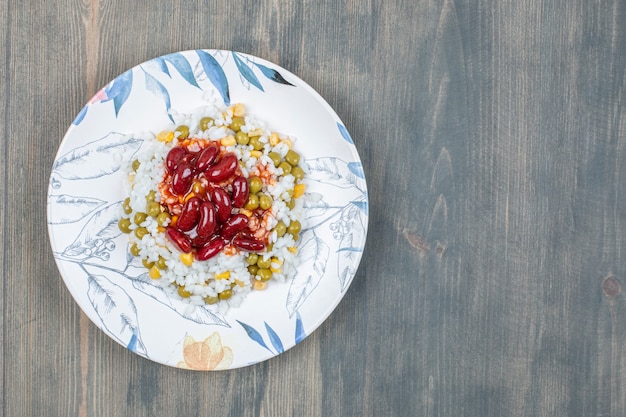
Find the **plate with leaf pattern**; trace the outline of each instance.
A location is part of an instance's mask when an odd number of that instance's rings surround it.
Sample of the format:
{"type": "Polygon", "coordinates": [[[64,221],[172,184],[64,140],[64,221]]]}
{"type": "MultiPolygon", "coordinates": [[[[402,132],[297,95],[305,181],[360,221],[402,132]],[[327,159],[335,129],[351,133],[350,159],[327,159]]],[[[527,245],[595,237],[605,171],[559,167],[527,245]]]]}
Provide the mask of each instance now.
{"type": "Polygon", "coordinates": [[[142,357],[170,366],[199,370],[217,370],[238,368],[269,359],[296,345],[317,328],[332,312],[344,296],[356,273],[365,245],[368,221],[368,197],[364,171],[353,140],[337,114],[323,98],[301,79],[283,68],[257,57],[238,52],[219,50],[189,50],[158,57],[127,70],[99,90],[79,112],[64,136],[52,167],[48,188],[47,215],[49,237],[56,263],[65,284],[76,302],[93,323],[114,340],[142,357]],[[155,131],[173,122],[172,114],[202,105],[208,93],[216,97],[225,106],[242,102],[248,111],[266,122],[269,127],[296,137],[299,150],[309,169],[305,180],[308,192],[320,196],[305,205],[306,226],[298,239],[299,268],[294,278],[260,291],[250,292],[240,306],[223,311],[209,305],[194,308],[170,297],[158,286],[145,279],[146,270],[130,260],[128,237],[117,228],[128,174],[122,167],[142,148],[143,139],[133,132],[155,131]]]}

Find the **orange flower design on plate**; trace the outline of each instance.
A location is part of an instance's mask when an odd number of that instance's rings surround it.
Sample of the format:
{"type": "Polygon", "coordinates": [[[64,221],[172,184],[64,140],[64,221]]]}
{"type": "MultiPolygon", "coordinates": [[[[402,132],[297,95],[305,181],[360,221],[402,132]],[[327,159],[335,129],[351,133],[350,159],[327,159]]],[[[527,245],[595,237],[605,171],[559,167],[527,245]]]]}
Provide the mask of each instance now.
{"type": "Polygon", "coordinates": [[[183,345],[183,360],[176,365],[180,368],[198,370],[217,370],[226,369],[232,364],[233,358],[233,351],[228,347],[222,345],[220,335],[215,332],[202,341],[196,341],[192,336],[186,336],[183,345]]]}

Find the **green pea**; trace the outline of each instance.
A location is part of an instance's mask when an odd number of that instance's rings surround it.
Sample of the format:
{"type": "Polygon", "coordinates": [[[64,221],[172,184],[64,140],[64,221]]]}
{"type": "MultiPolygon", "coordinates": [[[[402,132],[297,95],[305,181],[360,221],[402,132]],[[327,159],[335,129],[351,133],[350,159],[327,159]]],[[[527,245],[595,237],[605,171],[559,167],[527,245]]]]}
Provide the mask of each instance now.
{"type": "Polygon", "coordinates": [[[272,205],[273,201],[271,197],[269,195],[265,194],[259,194],[259,206],[262,210],[266,210],[270,208],[272,205]]]}
{"type": "Polygon", "coordinates": [[[162,227],[165,227],[166,223],[170,218],[170,217],[169,213],[165,212],[162,212],[158,214],[156,218],[158,225],[162,227]]]}
{"type": "Polygon", "coordinates": [[[218,294],[218,298],[221,300],[226,300],[232,297],[232,289],[226,289],[218,294]]]}
{"type": "Polygon", "coordinates": [[[271,264],[271,258],[269,258],[265,259],[264,257],[260,256],[257,262],[257,266],[260,268],[270,268],[271,264]]]}
{"type": "Polygon", "coordinates": [[[249,142],[250,138],[249,138],[248,134],[241,131],[240,131],[235,134],[235,136],[236,142],[240,145],[247,145],[249,142]]]}
{"type": "Polygon", "coordinates": [[[262,180],[258,177],[254,176],[248,179],[249,186],[249,190],[250,194],[255,194],[261,191],[263,184],[262,180]]]}
{"type": "Polygon", "coordinates": [[[165,258],[159,255],[158,259],[156,263],[157,268],[161,270],[164,270],[168,268],[166,262],[165,258]]]}
{"type": "Polygon", "coordinates": [[[137,244],[135,243],[133,243],[130,248],[130,253],[134,256],[139,256],[140,252],[140,250],[137,244]]]}
{"type": "Polygon", "coordinates": [[[209,128],[213,123],[214,125],[214,121],[212,118],[208,117],[204,117],[200,119],[199,126],[201,130],[205,130],[209,128]]]}
{"type": "Polygon", "coordinates": [[[215,304],[219,301],[219,297],[215,296],[208,296],[204,298],[204,302],[207,304],[211,305],[215,304]]]}
{"type": "Polygon", "coordinates": [[[296,182],[300,182],[304,177],[304,173],[303,169],[299,166],[294,166],[291,171],[291,175],[293,175],[296,182]]]}
{"type": "Polygon", "coordinates": [[[142,259],[142,264],[145,268],[150,269],[155,265],[155,263],[151,261],[150,262],[147,258],[143,258],[145,259],[142,259]]]}
{"type": "Polygon", "coordinates": [[[180,297],[185,298],[187,298],[191,296],[192,295],[191,292],[187,291],[185,287],[183,286],[179,286],[181,287],[178,287],[177,291],[180,297]]]}
{"type": "Polygon", "coordinates": [[[178,140],[182,140],[186,139],[189,135],[189,127],[185,125],[180,125],[174,130],[178,132],[179,132],[178,139],[178,140]]]}
{"type": "Polygon", "coordinates": [[[139,160],[137,159],[135,159],[132,164],[132,168],[135,172],[139,169],[140,165],[141,165],[139,160]]]}
{"type": "Polygon", "coordinates": [[[121,218],[118,222],[118,226],[120,230],[124,233],[130,233],[131,229],[130,228],[131,222],[129,218],[121,218]]]}
{"type": "Polygon", "coordinates": [[[286,161],[293,166],[295,166],[299,164],[300,156],[298,153],[290,149],[286,154],[285,157],[285,161],[286,161]]]}
{"type": "Polygon", "coordinates": [[[128,197],[124,200],[123,205],[123,210],[125,214],[131,214],[132,212],[132,208],[130,204],[130,198],[128,197]]]}
{"type": "Polygon", "coordinates": [[[259,136],[252,136],[254,137],[250,137],[249,144],[250,145],[252,146],[254,150],[262,150],[264,146],[264,144],[260,141],[259,136]]]}
{"type": "Polygon", "coordinates": [[[148,235],[148,230],[144,227],[137,227],[134,232],[135,236],[139,239],[142,239],[147,233],[148,235]]]}
{"type": "Polygon", "coordinates": [[[137,212],[136,214],[135,212],[134,218],[133,220],[136,225],[139,225],[145,221],[147,217],[147,214],[142,212],[137,212]]]}
{"type": "Polygon", "coordinates": [[[256,253],[251,253],[247,256],[246,260],[249,266],[250,265],[254,265],[257,263],[259,255],[256,253]]]}
{"type": "Polygon", "coordinates": [[[241,127],[245,125],[245,120],[244,118],[239,116],[235,116],[236,117],[233,117],[230,126],[229,124],[229,128],[235,132],[239,132],[241,128],[241,127]]]}
{"type": "Polygon", "coordinates": [[[259,268],[257,275],[260,277],[261,281],[269,281],[271,278],[272,277],[272,273],[270,269],[266,268],[259,268]]]}
{"type": "Polygon", "coordinates": [[[155,201],[152,201],[147,204],[147,212],[148,216],[155,218],[161,213],[161,207],[159,203],[155,201]]]}
{"type": "Polygon", "coordinates": [[[278,221],[278,222],[274,228],[274,231],[276,231],[278,237],[280,237],[284,236],[287,230],[287,227],[283,221],[278,221]]]}
{"type": "Polygon", "coordinates": [[[274,151],[270,152],[269,151],[268,155],[272,161],[274,165],[274,166],[278,166],[281,162],[281,157],[279,153],[274,151]]]}
{"type": "Polygon", "coordinates": [[[292,169],[292,165],[285,161],[282,161],[278,166],[279,169],[280,167],[283,171],[283,175],[286,175],[290,173],[292,169]]]}
{"type": "Polygon", "coordinates": [[[257,195],[255,194],[250,194],[247,201],[246,205],[243,207],[247,210],[254,210],[258,208],[259,206],[259,199],[257,195]]]}
{"type": "Polygon", "coordinates": [[[296,240],[301,230],[301,226],[300,222],[296,220],[292,220],[287,228],[287,233],[291,234],[294,238],[296,240]]]}
{"type": "Polygon", "coordinates": [[[148,203],[156,200],[156,192],[155,190],[151,190],[146,196],[146,202],[148,202],[148,203]]]}
{"type": "Polygon", "coordinates": [[[256,276],[259,269],[260,268],[256,265],[252,265],[248,266],[248,271],[252,277],[256,276]]]}
{"type": "Polygon", "coordinates": [[[285,202],[286,206],[291,210],[295,207],[295,200],[294,198],[290,198],[289,200],[285,202]]]}

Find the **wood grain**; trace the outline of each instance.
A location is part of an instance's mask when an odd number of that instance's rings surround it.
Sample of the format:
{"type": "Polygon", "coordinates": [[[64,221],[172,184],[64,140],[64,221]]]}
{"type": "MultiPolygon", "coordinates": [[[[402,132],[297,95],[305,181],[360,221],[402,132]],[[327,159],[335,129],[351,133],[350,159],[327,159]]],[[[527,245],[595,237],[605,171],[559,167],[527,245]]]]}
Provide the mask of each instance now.
{"type": "Polygon", "coordinates": [[[626,79],[626,3],[618,0],[590,1],[419,0],[290,2],[275,0],[229,2],[184,0],[180,2],[146,1],[59,0],[55,2],[8,0],[0,3],[1,115],[0,222],[2,229],[1,333],[2,415],[97,416],[125,415],[304,416],[626,416],[626,306],[622,286],[626,281],[626,203],[626,79]],[[101,87],[128,68],[162,54],[196,48],[234,49],[274,61],[307,81],[332,105],[348,127],[364,164],[370,199],[369,239],[363,261],[347,295],[327,321],[303,342],[277,358],[244,369],[215,373],[190,372],[157,365],[124,349],[95,327],[73,301],[56,268],[46,235],[46,193],[51,165],[64,132],[85,102],[101,87]]]}

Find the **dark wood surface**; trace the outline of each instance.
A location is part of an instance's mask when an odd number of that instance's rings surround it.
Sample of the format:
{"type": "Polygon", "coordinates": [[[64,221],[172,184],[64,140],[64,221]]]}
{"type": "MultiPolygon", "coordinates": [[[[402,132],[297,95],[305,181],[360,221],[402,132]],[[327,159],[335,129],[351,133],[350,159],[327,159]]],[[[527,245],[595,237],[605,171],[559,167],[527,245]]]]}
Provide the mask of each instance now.
{"type": "Polygon", "coordinates": [[[530,1],[479,0],[475,1],[189,1],[7,0],[0,2],[0,156],[0,222],[2,229],[1,413],[5,416],[426,416],[626,416],[626,303],[620,285],[626,281],[626,2],[616,0],[530,1]],[[330,318],[301,344],[270,361],[228,372],[189,372],[152,363],[121,347],[92,324],[76,305],[57,271],[46,234],[46,195],[51,166],[60,141],[77,112],[99,88],[133,65],[170,52],[199,48],[234,49],[273,61],[307,81],[333,106],[351,133],[364,164],[370,196],[370,225],[365,255],[350,290],[330,318]]]}

